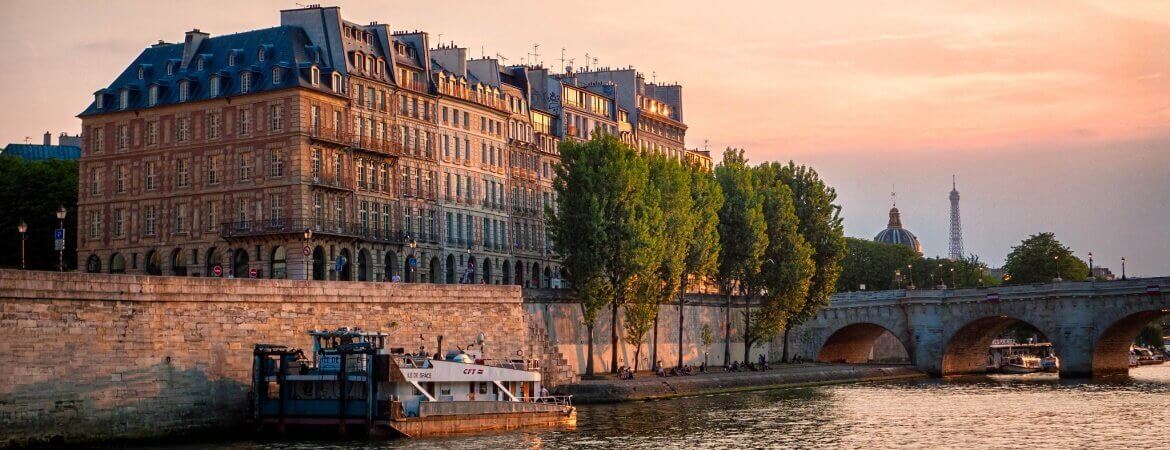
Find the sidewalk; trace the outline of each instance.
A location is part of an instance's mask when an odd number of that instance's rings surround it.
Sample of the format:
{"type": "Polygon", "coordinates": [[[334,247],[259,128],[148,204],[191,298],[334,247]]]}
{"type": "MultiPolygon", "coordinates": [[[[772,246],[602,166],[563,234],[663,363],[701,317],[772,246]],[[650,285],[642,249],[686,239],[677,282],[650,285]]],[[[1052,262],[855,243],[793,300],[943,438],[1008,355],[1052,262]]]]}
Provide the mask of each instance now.
{"type": "Polygon", "coordinates": [[[768,371],[756,372],[725,372],[719,367],[716,372],[676,377],[659,377],[650,372],[638,372],[633,380],[620,380],[609,374],[593,379],[583,379],[579,383],[556,387],[558,393],[573,395],[574,403],[609,403],[719,393],[783,388],[825,384],[919,378],[927,376],[909,365],[858,365],[815,363],[779,364],[768,371]]]}

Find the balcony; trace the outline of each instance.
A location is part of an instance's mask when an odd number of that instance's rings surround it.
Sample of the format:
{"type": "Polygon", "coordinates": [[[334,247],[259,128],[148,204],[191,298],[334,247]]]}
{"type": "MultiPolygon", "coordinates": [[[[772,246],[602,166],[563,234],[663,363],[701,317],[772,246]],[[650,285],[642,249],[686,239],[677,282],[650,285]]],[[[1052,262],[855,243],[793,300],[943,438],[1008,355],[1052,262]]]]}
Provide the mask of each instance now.
{"type": "Polygon", "coordinates": [[[397,141],[382,139],[376,139],[369,136],[357,135],[352,135],[352,146],[356,148],[382,154],[400,154],[401,147],[397,141]]]}
{"type": "Polygon", "coordinates": [[[317,140],[339,145],[349,145],[347,134],[344,130],[335,128],[318,126],[314,127],[310,126],[309,130],[310,136],[317,140]]]}
{"type": "Polygon", "coordinates": [[[312,219],[298,218],[280,218],[251,221],[234,221],[221,224],[220,233],[224,239],[257,236],[272,236],[290,234],[297,236],[302,236],[305,229],[312,229],[315,236],[332,236],[348,238],[356,238],[363,241],[396,244],[404,244],[409,240],[406,233],[400,230],[393,230],[383,226],[376,228],[369,224],[364,224],[356,222],[342,222],[325,220],[317,224],[312,219]]]}
{"type": "Polygon", "coordinates": [[[353,185],[351,181],[341,177],[330,175],[318,175],[311,177],[311,184],[315,186],[349,191],[353,191],[353,185]]]}

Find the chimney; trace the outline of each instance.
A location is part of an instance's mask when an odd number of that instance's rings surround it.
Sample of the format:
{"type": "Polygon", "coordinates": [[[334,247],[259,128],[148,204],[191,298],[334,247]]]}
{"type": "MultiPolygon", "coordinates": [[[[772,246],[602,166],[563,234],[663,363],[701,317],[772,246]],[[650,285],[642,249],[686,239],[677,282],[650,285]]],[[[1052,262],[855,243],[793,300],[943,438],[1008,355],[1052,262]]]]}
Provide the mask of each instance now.
{"type": "Polygon", "coordinates": [[[44,133],[43,140],[43,145],[47,146],[52,145],[51,142],[51,133],[47,131],[44,133]]]}
{"type": "Polygon", "coordinates": [[[202,42],[208,38],[209,34],[201,31],[197,28],[186,33],[184,42],[183,57],[181,64],[181,69],[186,69],[191,61],[192,61],[202,42]]]}

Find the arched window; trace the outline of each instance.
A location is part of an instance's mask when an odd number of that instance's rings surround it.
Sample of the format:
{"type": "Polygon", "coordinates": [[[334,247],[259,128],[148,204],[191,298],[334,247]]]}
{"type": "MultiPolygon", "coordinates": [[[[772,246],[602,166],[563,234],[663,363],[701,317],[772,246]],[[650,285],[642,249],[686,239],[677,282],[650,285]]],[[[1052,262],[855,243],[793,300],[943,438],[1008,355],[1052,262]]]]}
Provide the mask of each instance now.
{"type": "Polygon", "coordinates": [[[96,255],[91,255],[87,258],[86,267],[86,271],[89,273],[101,273],[101,263],[100,258],[96,255]]]}
{"type": "Polygon", "coordinates": [[[277,246],[272,250],[270,273],[271,278],[278,279],[283,279],[287,278],[287,254],[285,246],[277,246]]]}
{"type": "Polygon", "coordinates": [[[144,74],[145,70],[144,67],[139,67],[137,71],[137,79],[139,80],[143,80],[144,78],[144,74]]]}
{"type": "Polygon", "coordinates": [[[177,248],[172,251],[171,258],[171,268],[173,275],[180,276],[187,276],[187,260],[185,255],[181,248],[177,248]]]}
{"type": "Polygon", "coordinates": [[[115,274],[122,274],[126,273],[125,258],[119,253],[115,253],[111,256],[110,263],[110,273],[115,274]]]}
{"type": "Polygon", "coordinates": [[[257,58],[259,62],[264,62],[265,60],[265,50],[263,46],[261,46],[258,50],[257,54],[257,58]]]}
{"type": "Polygon", "coordinates": [[[161,275],[161,258],[158,252],[152,249],[147,252],[146,257],[146,273],[149,275],[161,275]]]}
{"type": "Polygon", "coordinates": [[[179,101],[184,102],[188,100],[189,96],[189,82],[186,80],[181,80],[179,83],[179,101]]]}
{"type": "Polygon", "coordinates": [[[236,62],[236,54],[234,51],[229,53],[228,64],[230,66],[235,66],[236,62]]]}
{"type": "Polygon", "coordinates": [[[342,78],[340,74],[334,73],[332,76],[332,80],[331,89],[336,93],[342,93],[342,78]]]}
{"type": "Polygon", "coordinates": [[[274,85],[278,85],[282,84],[282,72],[280,67],[274,67],[272,70],[272,81],[274,85]]]}
{"type": "Polygon", "coordinates": [[[219,76],[213,76],[210,80],[210,91],[209,93],[210,97],[219,97],[220,93],[221,80],[219,76]]]}
{"type": "Polygon", "coordinates": [[[318,67],[314,66],[310,68],[311,78],[311,84],[314,86],[319,86],[320,82],[320,71],[318,67]]]}

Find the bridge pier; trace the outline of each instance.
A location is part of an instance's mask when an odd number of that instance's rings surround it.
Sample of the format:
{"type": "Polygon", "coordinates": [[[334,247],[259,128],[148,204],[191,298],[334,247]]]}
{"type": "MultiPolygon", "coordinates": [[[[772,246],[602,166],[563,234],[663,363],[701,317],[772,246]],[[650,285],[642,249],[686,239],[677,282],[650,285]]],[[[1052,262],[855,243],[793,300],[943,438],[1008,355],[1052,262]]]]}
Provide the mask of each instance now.
{"type": "Polygon", "coordinates": [[[945,346],[943,331],[942,316],[937,313],[938,305],[912,304],[914,305],[906,305],[908,318],[913,334],[911,338],[911,353],[912,362],[918,369],[932,376],[942,376],[942,350],[945,346]]]}

